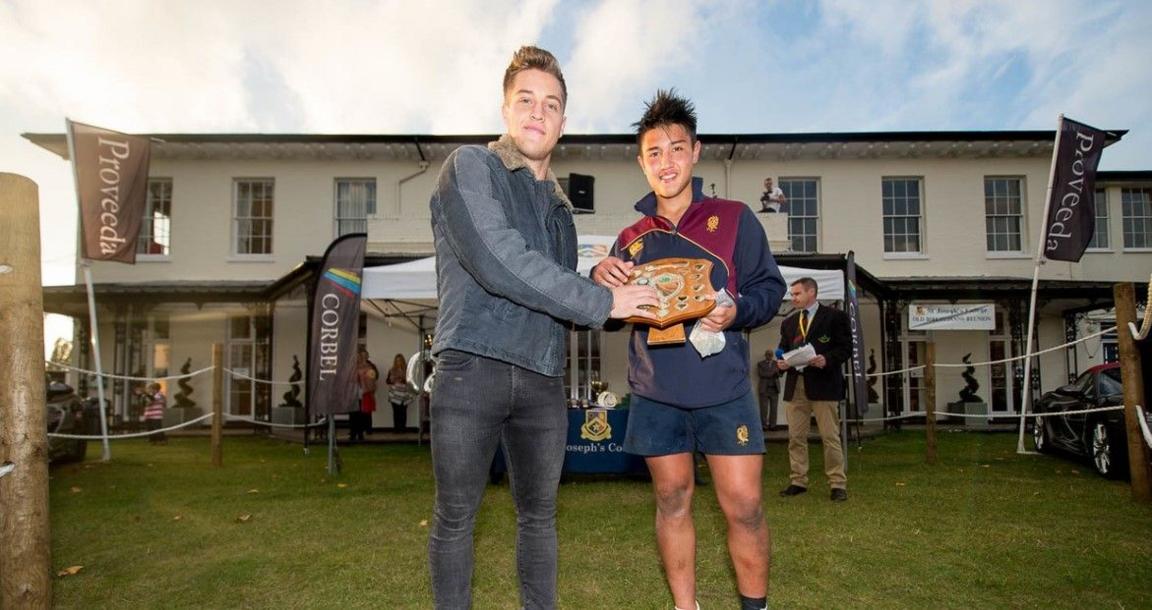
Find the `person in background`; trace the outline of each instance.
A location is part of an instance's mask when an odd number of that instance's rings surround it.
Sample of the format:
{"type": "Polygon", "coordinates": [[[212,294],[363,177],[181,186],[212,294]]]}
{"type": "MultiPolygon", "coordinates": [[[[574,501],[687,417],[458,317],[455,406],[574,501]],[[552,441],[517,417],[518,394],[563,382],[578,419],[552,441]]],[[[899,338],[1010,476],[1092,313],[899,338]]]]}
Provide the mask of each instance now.
{"type": "Polygon", "coordinates": [[[772,177],[769,177],[764,179],[764,191],[760,199],[761,207],[760,213],[771,213],[786,212],[785,206],[787,202],[787,198],[783,192],[778,186],[774,186],[772,177]]]}
{"type": "Polygon", "coordinates": [[[349,415],[350,425],[349,442],[365,441],[365,434],[370,431],[373,414],[376,409],[376,393],[379,374],[376,365],[371,362],[368,351],[362,348],[358,353],[357,376],[361,392],[361,399],[357,409],[352,411],[349,415]]]}
{"type": "Polygon", "coordinates": [[[388,393],[393,415],[393,430],[397,433],[404,432],[406,428],[408,404],[412,397],[412,393],[409,389],[407,379],[407,364],[403,354],[396,353],[392,366],[387,373],[385,382],[388,387],[388,393]]]}
{"type": "Polygon", "coordinates": [[[808,437],[811,417],[815,416],[823,445],[825,470],[830,488],[830,499],[834,502],[847,501],[846,478],[838,414],[839,402],[845,398],[845,383],[842,367],[852,354],[850,319],[843,311],[820,305],[818,301],[818,284],[813,278],[803,277],[790,284],[790,292],[796,312],[781,323],[780,350],[791,351],[809,343],[816,354],[800,372],[782,358],[777,360],[777,367],[786,374],[784,397],[789,436],[790,484],[779,493],[784,498],[806,493],[808,485],[808,437]]]}
{"type": "Polygon", "coordinates": [[[764,359],[757,364],[757,373],[759,380],[759,389],[760,412],[765,430],[774,431],[778,429],[777,420],[780,370],[776,364],[773,350],[765,350],[764,359]]]}
{"type": "Polygon", "coordinates": [[[149,442],[153,444],[167,444],[166,433],[158,431],[162,428],[164,411],[167,405],[167,401],[160,384],[153,382],[147,385],[144,394],[147,401],[142,418],[148,430],[157,431],[149,436],[149,442]]]}

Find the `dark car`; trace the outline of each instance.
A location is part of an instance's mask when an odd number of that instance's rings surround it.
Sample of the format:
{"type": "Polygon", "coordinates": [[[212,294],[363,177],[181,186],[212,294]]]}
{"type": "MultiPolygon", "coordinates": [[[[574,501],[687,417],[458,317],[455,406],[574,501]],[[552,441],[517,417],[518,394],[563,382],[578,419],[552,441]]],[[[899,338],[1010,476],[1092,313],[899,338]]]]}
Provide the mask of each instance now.
{"type": "MultiPolygon", "coordinates": [[[[85,417],[86,406],[75,393],[72,387],[60,382],[49,382],[46,389],[46,409],[47,431],[53,433],[84,435],[91,433],[89,423],[93,421],[98,423],[98,416],[94,419],[85,417]]],[[[87,450],[87,440],[49,437],[49,458],[52,463],[83,460],[87,450]]]]}
{"type": "MultiPolygon", "coordinates": [[[[1126,431],[1123,409],[1090,413],[1079,413],[1034,418],[1032,435],[1035,448],[1042,452],[1062,451],[1087,459],[1100,475],[1110,478],[1122,478],[1128,474],[1128,457],[1126,431]]],[[[1072,383],[1045,394],[1034,404],[1035,413],[1062,413],[1111,406],[1123,405],[1121,370],[1117,362],[1092,367],[1081,375],[1072,383]]]]}

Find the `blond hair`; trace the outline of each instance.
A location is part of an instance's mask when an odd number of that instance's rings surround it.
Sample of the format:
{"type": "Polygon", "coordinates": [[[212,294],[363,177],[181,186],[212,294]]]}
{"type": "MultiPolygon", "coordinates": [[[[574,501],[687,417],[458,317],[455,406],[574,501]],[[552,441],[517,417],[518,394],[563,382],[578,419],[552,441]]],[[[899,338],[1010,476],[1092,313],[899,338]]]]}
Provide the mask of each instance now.
{"type": "Polygon", "coordinates": [[[562,94],[561,104],[566,107],[567,103],[567,87],[558,60],[549,51],[530,45],[525,45],[515,52],[512,59],[505,72],[503,83],[503,92],[506,97],[511,88],[516,75],[523,71],[533,69],[542,71],[555,77],[560,83],[562,94]]]}

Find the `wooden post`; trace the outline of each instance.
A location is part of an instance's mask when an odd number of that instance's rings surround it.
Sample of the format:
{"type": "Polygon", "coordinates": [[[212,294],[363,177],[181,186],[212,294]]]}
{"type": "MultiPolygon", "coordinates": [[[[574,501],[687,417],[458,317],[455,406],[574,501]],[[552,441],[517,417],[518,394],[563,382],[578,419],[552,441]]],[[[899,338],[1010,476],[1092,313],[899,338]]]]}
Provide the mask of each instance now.
{"type": "Polygon", "coordinates": [[[27,177],[0,172],[0,312],[0,334],[4,344],[0,351],[0,454],[0,464],[11,464],[12,470],[0,478],[0,608],[48,608],[52,607],[51,548],[49,509],[48,456],[44,362],[43,314],[38,197],[38,186],[27,177]]]}
{"type": "Polygon", "coordinates": [[[925,366],[923,378],[925,385],[926,443],[926,463],[933,465],[937,463],[936,405],[935,342],[927,342],[925,346],[925,366]]]}
{"type": "Polygon", "coordinates": [[[222,440],[223,418],[223,376],[222,345],[214,342],[212,350],[213,382],[212,405],[211,443],[212,463],[214,467],[222,467],[222,440]]]}
{"type": "Polygon", "coordinates": [[[1123,387],[1125,422],[1132,496],[1137,502],[1152,503],[1152,477],[1149,472],[1148,450],[1143,439],[1136,405],[1142,405],[1146,411],[1150,407],[1144,399],[1144,392],[1140,354],[1127,324],[1136,321],[1135,293],[1133,283],[1116,283],[1114,287],[1114,295],[1118,341],[1123,387]]]}

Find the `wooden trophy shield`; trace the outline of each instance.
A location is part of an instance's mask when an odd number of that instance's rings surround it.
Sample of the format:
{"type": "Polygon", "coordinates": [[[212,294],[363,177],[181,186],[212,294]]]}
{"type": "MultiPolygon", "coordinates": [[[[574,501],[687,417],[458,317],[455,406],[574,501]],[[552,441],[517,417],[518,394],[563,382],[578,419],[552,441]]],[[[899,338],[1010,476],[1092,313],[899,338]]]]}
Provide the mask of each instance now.
{"type": "Polygon", "coordinates": [[[651,326],[647,342],[652,345],[685,342],[685,335],[682,322],[706,316],[715,306],[715,294],[709,281],[713,265],[708,259],[664,258],[633,266],[628,283],[632,285],[651,285],[657,290],[659,303],[656,307],[644,307],[657,315],[655,319],[631,317],[624,321],[651,326]]]}

